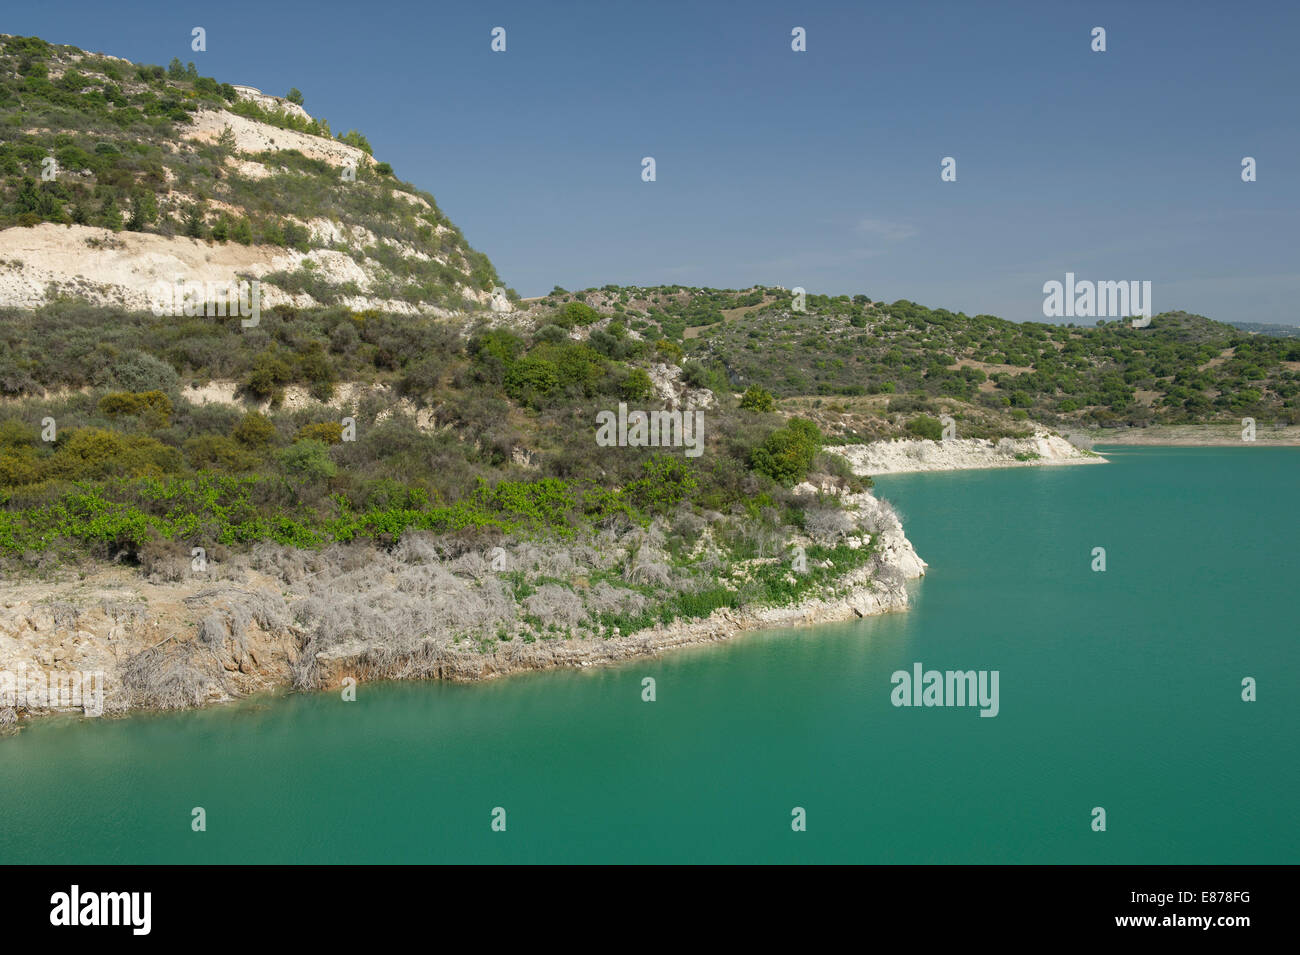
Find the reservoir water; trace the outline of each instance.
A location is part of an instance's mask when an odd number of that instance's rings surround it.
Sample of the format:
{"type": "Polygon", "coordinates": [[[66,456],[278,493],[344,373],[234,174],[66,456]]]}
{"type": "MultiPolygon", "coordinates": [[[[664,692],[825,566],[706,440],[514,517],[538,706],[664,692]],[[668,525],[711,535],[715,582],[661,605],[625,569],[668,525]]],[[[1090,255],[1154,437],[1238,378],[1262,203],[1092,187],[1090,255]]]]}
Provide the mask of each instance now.
{"type": "Polygon", "coordinates": [[[769,631],[614,668],[530,674],[481,685],[363,684],[354,704],[329,693],[262,699],[204,711],[100,720],[55,717],[0,741],[0,863],[469,862],[1300,863],[1300,649],[1297,645],[1297,448],[1129,448],[1109,450],[1111,465],[892,476],[877,480],[877,491],[899,507],[909,536],[931,567],[907,613],[815,628],[769,631]],[[890,675],[917,663],[928,669],[999,671],[999,714],[985,719],[972,707],[894,707],[890,675]],[[192,808],[206,810],[207,831],[191,831],[192,808]],[[645,676],[656,678],[656,702],[640,699],[645,676]],[[791,831],[795,806],[806,810],[807,831],[791,831]],[[1257,702],[1241,700],[1246,677],[1257,680],[1257,702]],[[1106,831],[1092,830],[1094,806],[1106,810],[1106,831]],[[1092,570],[1096,547],[1105,548],[1106,571],[1092,570]],[[497,806],[505,810],[506,831],[490,826],[497,806]]]}

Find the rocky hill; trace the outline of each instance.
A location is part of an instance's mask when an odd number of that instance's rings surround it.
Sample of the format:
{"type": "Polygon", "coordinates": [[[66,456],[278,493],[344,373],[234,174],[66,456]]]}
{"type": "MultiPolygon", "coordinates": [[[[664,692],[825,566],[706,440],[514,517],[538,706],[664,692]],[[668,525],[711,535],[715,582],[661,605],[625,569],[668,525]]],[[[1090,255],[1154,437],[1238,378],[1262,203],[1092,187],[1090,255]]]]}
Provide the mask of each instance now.
{"type": "Polygon", "coordinates": [[[488,257],[472,249],[429,194],[397,179],[390,165],[374,159],[369,142],[356,130],[332,135],[327,120],[313,118],[300,103],[200,76],[191,65],[151,66],[29,38],[0,35],[0,304],[31,308],[62,296],[138,310],[154,307],[160,284],[195,283],[206,289],[256,278],[261,284],[261,306],[339,304],[394,313],[444,313],[485,308],[501,283],[488,257]]]}
{"type": "Polygon", "coordinates": [[[397,180],[358,132],[335,135],[298,100],[216,82],[175,61],[165,70],[20,37],[0,37],[0,602],[0,727],[66,703],[11,692],[7,677],[48,686],[86,674],[103,678],[105,713],[141,706],[189,706],[289,684],[302,688],[389,677],[481,678],[526,667],[592,665],[793,620],[842,619],[906,608],[906,579],[925,572],[894,514],[800,408],[745,401],[684,365],[680,332],[628,323],[613,305],[552,300],[514,309],[487,259],[471,249],[428,194],[397,180]],[[161,315],[152,296],[166,287],[208,289],[255,282],[261,299],[256,320],[187,293],[161,315]]]}

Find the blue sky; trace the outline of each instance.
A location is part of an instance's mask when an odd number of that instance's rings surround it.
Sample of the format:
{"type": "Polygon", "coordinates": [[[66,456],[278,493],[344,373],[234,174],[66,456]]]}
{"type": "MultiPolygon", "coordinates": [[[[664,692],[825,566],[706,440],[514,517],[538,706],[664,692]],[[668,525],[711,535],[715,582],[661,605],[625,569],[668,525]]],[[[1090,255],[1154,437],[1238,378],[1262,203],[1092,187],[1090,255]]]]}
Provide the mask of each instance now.
{"type": "Polygon", "coordinates": [[[856,293],[1020,320],[1042,320],[1043,283],[1073,271],[1080,279],[1152,281],[1155,311],[1179,308],[1224,320],[1300,323],[1300,135],[1297,131],[1299,4],[1292,2],[958,3],[675,2],[375,3],[97,3],[8,4],[0,29],[164,65],[174,56],[194,61],[203,74],[281,94],[299,86],[309,111],[338,129],[359,128],[401,177],[426,189],[522,295],[602,284],[781,285],[834,294],[856,293]],[[1241,182],[1242,156],[1257,158],[1258,182],[1241,182]],[[957,182],[940,182],[940,160],[957,159],[957,182]],[[189,50],[193,26],[207,29],[207,52],[189,50]],[[794,26],[807,28],[807,53],[789,49],[794,26]],[[1107,29],[1107,53],[1090,51],[1094,26],[1107,29]],[[641,157],[656,158],[657,182],[641,181],[641,157]],[[489,50],[496,25],[507,29],[507,52],[489,50]]]}

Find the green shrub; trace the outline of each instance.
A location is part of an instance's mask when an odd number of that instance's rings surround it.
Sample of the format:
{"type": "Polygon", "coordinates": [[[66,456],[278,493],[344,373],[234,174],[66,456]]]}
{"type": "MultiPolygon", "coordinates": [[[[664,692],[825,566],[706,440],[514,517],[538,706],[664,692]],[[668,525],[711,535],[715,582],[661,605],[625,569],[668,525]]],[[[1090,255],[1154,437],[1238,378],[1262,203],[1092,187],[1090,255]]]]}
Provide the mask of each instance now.
{"type": "Polygon", "coordinates": [[[771,393],[759,386],[753,384],[745,392],[740,402],[740,408],[760,412],[769,412],[775,409],[775,401],[771,393]]]}
{"type": "Polygon", "coordinates": [[[342,442],[343,428],[340,422],[331,421],[306,425],[298,429],[294,441],[314,440],[327,444],[337,444],[342,442]]]}
{"type": "Polygon", "coordinates": [[[540,357],[527,356],[512,363],[506,373],[504,384],[507,392],[512,398],[523,403],[534,405],[553,394],[560,385],[560,372],[556,363],[540,357]]]}
{"type": "Polygon", "coordinates": [[[919,415],[907,423],[906,427],[909,432],[921,438],[937,441],[942,440],[942,424],[936,419],[927,415],[919,415]]]}
{"type": "Polygon", "coordinates": [[[161,391],[154,390],[145,392],[115,392],[107,394],[99,400],[98,408],[108,417],[129,416],[140,417],[154,427],[165,427],[169,424],[173,409],[172,403],[169,397],[161,391]]]}
{"type": "Polygon", "coordinates": [[[278,453],[278,460],[285,471],[307,484],[317,484],[325,482],[337,474],[337,467],[330,457],[327,445],[322,441],[310,438],[296,442],[278,453]]]}
{"type": "Polygon", "coordinates": [[[125,353],[112,368],[112,377],[115,383],[126,391],[137,392],[163,391],[170,392],[176,388],[179,378],[175,369],[168,363],[143,351],[131,350],[125,353]]]}
{"type": "Polygon", "coordinates": [[[581,302],[573,301],[566,304],[558,310],[553,320],[557,324],[567,328],[580,327],[592,324],[600,320],[601,316],[595,309],[581,302]]]}
{"type": "Polygon", "coordinates": [[[642,464],[642,476],[624,487],[624,496],[634,506],[648,513],[661,514],[675,507],[697,489],[698,483],[689,466],[680,459],[672,456],[656,454],[642,464]]]}
{"type": "Polygon", "coordinates": [[[661,338],[656,341],[654,345],[656,356],[659,360],[667,364],[675,364],[681,361],[684,353],[682,347],[674,342],[661,338]]]}
{"type": "Polygon", "coordinates": [[[791,486],[806,477],[821,446],[822,438],[820,431],[815,423],[806,419],[794,418],[785,426],[771,433],[751,454],[751,466],[756,472],[763,474],[784,486],[791,486]]]}
{"type": "Polygon", "coordinates": [[[75,481],[121,476],[159,475],[180,470],[182,458],[177,450],[147,436],[127,436],[97,428],[79,428],[69,431],[60,442],[54,455],[49,459],[46,471],[49,476],[75,481]]]}
{"type": "Polygon", "coordinates": [[[185,441],[184,450],[187,461],[195,469],[211,469],[238,473],[248,471],[257,467],[261,459],[233,438],[227,436],[206,434],[185,441]]]}
{"type": "Polygon", "coordinates": [[[232,437],[246,447],[256,449],[265,447],[271,444],[279,433],[271,420],[261,413],[254,411],[244,415],[232,431],[232,437]]]}
{"type": "Polygon", "coordinates": [[[272,353],[260,355],[245,382],[245,388],[251,394],[260,399],[268,399],[279,395],[283,385],[293,380],[293,372],[288,363],[278,356],[272,353]]]}
{"type": "Polygon", "coordinates": [[[624,400],[630,402],[639,402],[649,400],[654,394],[654,385],[647,372],[639,368],[630,371],[619,386],[620,397],[624,400]]]}

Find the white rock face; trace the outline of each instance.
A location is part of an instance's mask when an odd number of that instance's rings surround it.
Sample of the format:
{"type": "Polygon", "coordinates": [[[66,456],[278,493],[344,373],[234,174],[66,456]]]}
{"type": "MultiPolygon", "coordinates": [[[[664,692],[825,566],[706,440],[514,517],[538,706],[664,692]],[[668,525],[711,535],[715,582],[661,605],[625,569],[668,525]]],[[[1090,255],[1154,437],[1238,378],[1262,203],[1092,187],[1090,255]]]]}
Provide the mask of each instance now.
{"type": "Polygon", "coordinates": [[[359,169],[373,162],[372,158],[360,149],[338,141],[265,124],[224,110],[201,110],[193,114],[193,123],[186,129],[185,138],[201,142],[215,142],[226,126],[230,127],[235,138],[236,151],[248,153],[294,149],[311,158],[322,160],[337,167],[352,165],[359,169]]]}
{"type": "MultiPolygon", "coordinates": [[[[342,414],[354,412],[362,400],[368,397],[378,397],[388,404],[390,410],[380,412],[381,420],[390,416],[393,408],[412,417],[420,430],[428,433],[436,430],[437,424],[432,409],[417,406],[410,399],[399,397],[390,386],[378,383],[341,382],[336,384],[331,398],[325,402],[320,402],[310,394],[309,390],[299,385],[290,385],[284,388],[280,408],[291,412],[319,405],[331,408],[342,414]]],[[[214,380],[201,385],[187,384],[181,390],[181,398],[195,405],[228,405],[244,410],[253,408],[267,414],[271,407],[270,399],[260,402],[249,401],[239,394],[239,383],[229,380],[214,380]]]]}
{"type": "Polygon", "coordinates": [[[867,525],[879,527],[875,537],[881,563],[897,569],[906,579],[914,579],[924,576],[928,565],[916,552],[911,541],[906,536],[901,521],[892,506],[871,494],[854,495],[850,499],[861,513],[868,516],[867,525]]]}
{"type": "MultiPolygon", "coordinates": [[[[392,195],[396,198],[429,210],[431,205],[422,197],[394,189],[392,195]]],[[[445,230],[445,227],[439,226],[437,231],[441,232],[445,230]]]]}
{"type": "Polygon", "coordinates": [[[673,409],[689,410],[698,408],[705,409],[713,407],[715,403],[715,396],[711,390],[692,388],[681,380],[682,370],[679,366],[657,363],[652,365],[648,373],[655,391],[655,397],[673,409]]]}
{"type": "Polygon", "coordinates": [[[350,282],[356,283],[363,292],[370,287],[371,276],[351,256],[343,252],[321,249],[315,249],[298,259],[299,267],[310,261],[312,270],[334,285],[350,282]]]}
{"type": "MultiPolygon", "coordinates": [[[[343,304],[358,310],[373,308],[403,314],[451,315],[444,309],[370,296],[373,274],[344,252],[317,248],[306,254],[276,246],[210,242],[184,237],[169,237],[148,233],[117,232],[97,227],[43,223],[30,228],[18,227],[0,230],[0,306],[38,308],[49,300],[51,287],[95,303],[135,310],[150,310],[160,283],[233,283],[247,277],[259,279],[275,271],[295,272],[308,261],[330,285],[355,282],[361,294],[343,298],[343,304]]],[[[265,309],[284,302],[306,308],[316,303],[307,293],[290,294],[270,284],[262,284],[260,305],[265,309]]],[[[344,237],[345,230],[327,220],[313,220],[313,232],[344,237]]],[[[484,304],[492,293],[462,285],[457,289],[465,297],[484,304]]],[[[376,272],[382,266],[368,259],[376,272]]]]}
{"type": "MultiPolygon", "coordinates": [[[[153,303],[152,295],[159,283],[238,281],[241,275],[259,276],[272,271],[295,268],[301,255],[273,246],[243,246],[238,243],[212,244],[196,239],[127,232],[117,233],[98,227],[44,223],[30,228],[16,227],[0,231],[0,260],[19,263],[18,267],[0,268],[0,305],[34,308],[46,303],[49,284],[62,285],[93,302],[147,311],[153,303]]],[[[288,296],[268,288],[261,301],[264,307],[290,300],[288,296]]]]}
{"type": "Polygon", "coordinates": [[[926,439],[886,441],[826,448],[845,457],[857,473],[868,475],[930,471],[975,469],[1056,464],[1080,464],[1105,463],[1105,458],[1085,453],[1058,435],[1041,430],[1031,437],[1020,439],[1004,438],[995,443],[986,439],[955,439],[938,442],[926,439]],[[1017,460],[1017,455],[1038,455],[1027,460],[1017,460]]]}
{"type": "MultiPolygon", "coordinates": [[[[907,606],[906,592],[901,587],[901,580],[919,578],[925,575],[928,565],[916,552],[911,541],[907,538],[900,518],[891,504],[869,492],[855,494],[842,494],[841,501],[846,516],[852,525],[870,531],[870,539],[877,548],[873,564],[859,575],[864,579],[886,570],[885,578],[894,577],[886,582],[891,601],[900,606],[907,606]]],[[[803,482],[793,489],[796,494],[840,493],[833,485],[827,485],[819,488],[808,482],[803,482]]],[[[848,538],[847,543],[853,548],[866,543],[868,537],[848,538]]]]}
{"type": "MultiPolygon", "coordinates": [[[[233,159],[229,162],[239,174],[247,178],[257,180],[269,177],[272,173],[264,164],[254,161],[233,159]]],[[[175,176],[171,174],[169,181],[175,176]]]]}
{"type": "Polygon", "coordinates": [[[272,111],[280,111],[310,121],[311,117],[303,107],[284,98],[264,93],[249,87],[236,85],[235,89],[239,99],[253,102],[264,109],[272,111]]]}

